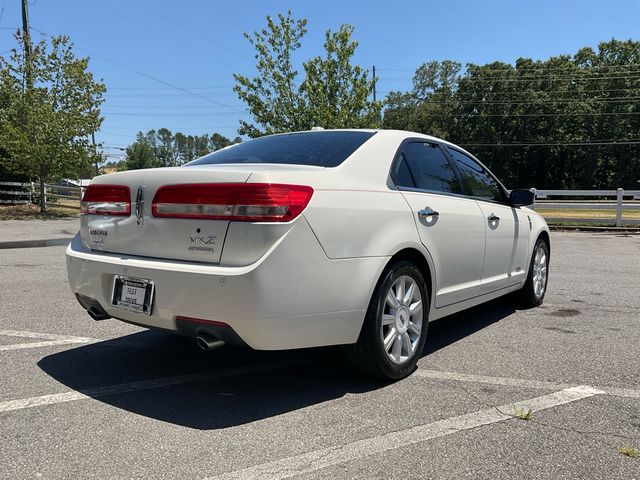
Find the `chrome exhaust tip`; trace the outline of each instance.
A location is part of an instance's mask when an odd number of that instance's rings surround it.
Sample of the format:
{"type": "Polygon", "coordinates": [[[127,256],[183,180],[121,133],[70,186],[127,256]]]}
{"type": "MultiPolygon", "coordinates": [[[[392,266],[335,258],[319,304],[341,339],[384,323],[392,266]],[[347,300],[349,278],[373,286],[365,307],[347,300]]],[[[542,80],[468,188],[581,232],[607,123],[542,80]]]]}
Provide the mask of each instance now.
{"type": "Polygon", "coordinates": [[[226,344],[224,341],[217,338],[210,334],[206,333],[200,333],[196,338],[196,342],[199,347],[204,351],[209,351],[217,349],[222,347],[226,344]]]}

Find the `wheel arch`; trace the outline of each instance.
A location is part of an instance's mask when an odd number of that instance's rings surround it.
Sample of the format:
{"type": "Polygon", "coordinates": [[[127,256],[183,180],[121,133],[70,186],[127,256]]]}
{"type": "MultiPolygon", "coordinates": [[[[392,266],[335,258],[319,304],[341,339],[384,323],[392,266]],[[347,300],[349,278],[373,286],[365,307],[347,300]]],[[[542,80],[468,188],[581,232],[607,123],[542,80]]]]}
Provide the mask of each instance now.
{"type": "Polygon", "coordinates": [[[548,249],[549,257],[551,254],[551,246],[550,237],[549,233],[545,230],[542,230],[538,235],[536,242],[537,244],[538,239],[543,239],[546,243],[548,249]]]}
{"type": "Polygon", "coordinates": [[[398,260],[406,260],[416,265],[424,277],[426,284],[427,292],[429,296],[429,304],[432,304],[434,296],[433,288],[434,284],[434,280],[430,263],[422,252],[416,248],[410,247],[405,247],[394,254],[388,261],[383,270],[384,273],[389,265],[398,260]]]}

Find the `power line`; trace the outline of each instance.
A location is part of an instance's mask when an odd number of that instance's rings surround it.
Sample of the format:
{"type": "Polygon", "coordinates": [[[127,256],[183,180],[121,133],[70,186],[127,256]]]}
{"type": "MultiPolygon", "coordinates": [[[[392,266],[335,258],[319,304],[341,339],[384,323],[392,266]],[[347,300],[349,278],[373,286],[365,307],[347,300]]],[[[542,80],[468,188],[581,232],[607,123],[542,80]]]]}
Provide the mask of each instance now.
{"type": "MultiPolygon", "coordinates": [[[[137,26],[141,26],[154,33],[160,37],[173,42],[181,47],[213,62],[218,63],[230,68],[234,68],[231,65],[223,61],[219,58],[211,56],[194,48],[189,44],[181,41],[173,37],[168,36],[165,32],[160,31],[150,26],[140,22],[140,18],[133,18],[122,12],[122,10],[117,9],[113,9],[112,3],[108,5],[116,12],[117,16],[128,20],[137,26]]],[[[106,2],[101,2],[104,6],[106,2]]]]}
{"type": "MultiPolygon", "coordinates": [[[[112,64],[143,77],[180,91],[195,97],[229,109],[237,113],[243,114],[247,113],[218,101],[211,99],[207,97],[178,86],[153,76],[129,67],[120,63],[94,53],[82,47],[78,47],[79,49],[84,51],[90,55],[112,64]]],[[[53,36],[41,30],[31,26],[32,29],[37,31],[52,38],[53,36]]]]}
{"type": "MultiPolygon", "coordinates": [[[[625,87],[625,88],[586,90],[522,90],[524,89],[502,91],[480,92],[486,95],[494,96],[501,95],[506,95],[523,94],[521,95],[538,94],[544,95],[551,94],[577,94],[600,93],[604,93],[628,91],[638,92],[639,87],[625,87]]],[[[378,92],[383,94],[396,93],[402,94],[404,92],[393,91],[389,90],[387,91],[378,92]]],[[[476,93],[475,91],[470,94],[476,93]]]]}
{"type": "Polygon", "coordinates": [[[236,114],[231,112],[191,112],[193,113],[185,112],[150,112],[146,113],[142,112],[120,112],[102,111],[101,113],[105,115],[118,116],[152,116],[154,117],[160,115],[164,116],[185,117],[214,117],[219,116],[221,117],[236,116],[236,114]]]}
{"type": "Polygon", "coordinates": [[[519,147],[542,146],[599,146],[622,145],[640,145],[640,139],[632,139],[634,140],[604,141],[576,142],[546,142],[524,143],[461,143],[458,145],[465,147],[519,147]]]}
{"type": "MultiPolygon", "coordinates": [[[[541,64],[533,67],[521,67],[509,64],[505,64],[506,69],[501,67],[487,70],[483,72],[520,72],[535,71],[537,72],[541,70],[562,72],[567,71],[575,71],[576,69],[587,70],[610,69],[616,69],[620,68],[625,69],[640,69],[640,63],[635,62],[633,63],[616,64],[606,65],[584,65],[574,64],[561,67],[550,66],[541,64]]],[[[421,67],[410,69],[386,68],[378,68],[377,71],[400,72],[416,72],[421,67]]],[[[470,65],[474,68],[480,68],[488,66],[486,65],[467,64],[469,65],[462,67],[465,72],[471,70],[467,67],[470,65]]]]}
{"type": "MultiPolygon", "coordinates": [[[[526,106],[547,105],[564,104],[578,101],[590,104],[594,103],[613,104],[623,105],[638,102],[640,101],[640,96],[635,97],[601,98],[558,99],[544,99],[528,101],[524,100],[502,101],[470,100],[433,100],[429,99],[424,101],[425,104],[444,105],[477,105],[478,107],[500,105],[526,106]]],[[[211,106],[195,105],[133,105],[129,104],[117,105],[110,104],[109,107],[116,108],[146,109],[155,110],[160,109],[193,110],[211,109],[211,106]]]]}
{"type": "MultiPolygon", "coordinates": [[[[153,90],[161,91],[170,90],[170,88],[164,87],[110,87],[110,90],[119,91],[155,91],[153,90]]],[[[188,87],[184,87],[193,90],[197,90],[220,89],[230,89],[234,87],[234,85],[209,85],[211,86],[188,87]]]]}
{"type": "Polygon", "coordinates": [[[632,103],[632,101],[640,101],[640,96],[632,97],[593,98],[553,99],[543,99],[527,101],[527,100],[500,101],[474,100],[435,100],[429,99],[424,101],[424,103],[430,104],[449,105],[447,104],[459,105],[457,104],[482,106],[489,105],[533,105],[556,104],[572,103],[577,101],[616,104],[632,103]]]}
{"type": "MultiPolygon", "coordinates": [[[[565,76],[541,76],[537,77],[529,76],[518,76],[514,75],[509,78],[485,78],[474,77],[473,75],[460,77],[457,81],[458,85],[462,82],[473,83],[514,82],[512,83],[525,82],[562,81],[572,81],[570,82],[585,81],[620,80],[640,80],[640,72],[627,75],[615,75],[609,76],[604,74],[594,77],[584,77],[579,75],[565,76]]],[[[377,79],[383,81],[413,81],[413,78],[401,77],[390,77],[382,76],[377,79]]]]}
{"type": "Polygon", "coordinates": [[[196,30],[191,27],[186,25],[172,17],[165,14],[143,3],[138,0],[134,0],[136,4],[177,25],[213,44],[218,46],[228,51],[237,57],[241,57],[246,59],[246,57],[230,48],[228,46],[205,35],[201,32],[196,30]]]}
{"type": "Polygon", "coordinates": [[[635,112],[603,112],[581,113],[545,113],[523,114],[486,114],[475,112],[468,112],[457,114],[424,114],[424,116],[435,117],[460,117],[471,118],[476,117],[480,118],[487,117],[502,117],[506,118],[515,117],[554,117],[577,116],[633,116],[640,115],[640,111],[635,112]]]}

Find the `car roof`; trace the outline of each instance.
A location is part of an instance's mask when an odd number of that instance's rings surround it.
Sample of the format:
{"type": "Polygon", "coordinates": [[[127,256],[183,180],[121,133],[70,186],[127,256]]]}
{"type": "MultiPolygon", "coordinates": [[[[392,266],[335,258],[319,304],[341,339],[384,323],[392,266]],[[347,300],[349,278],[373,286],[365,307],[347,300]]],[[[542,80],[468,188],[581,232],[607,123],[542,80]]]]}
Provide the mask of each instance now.
{"type": "Polygon", "coordinates": [[[474,158],[475,156],[463,148],[459,146],[441,138],[421,133],[411,131],[395,129],[354,129],[356,128],[349,129],[345,128],[343,129],[320,129],[306,130],[282,133],[275,135],[284,135],[290,133],[305,133],[309,132],[314,133],[330,132],[335,131],[342,131],[365,132],[375,133],[379,135],[409,138],[418,138],[441,143],[447,146],[453,147],[465,153],[474,158]]]}

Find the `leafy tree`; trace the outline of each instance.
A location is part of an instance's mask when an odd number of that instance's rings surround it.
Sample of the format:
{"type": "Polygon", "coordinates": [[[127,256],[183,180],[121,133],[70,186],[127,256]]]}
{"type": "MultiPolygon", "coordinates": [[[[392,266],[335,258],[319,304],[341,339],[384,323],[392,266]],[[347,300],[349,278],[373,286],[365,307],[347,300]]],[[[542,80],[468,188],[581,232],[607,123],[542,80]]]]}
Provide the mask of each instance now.
{"type": "Polygon", "coordinates": [[[211,151],[215,151],[226,147],[230,145],[243,142],[240,137],[236,137],[233,141],[217,133],[215,133],[210,136],[207,148],[211,151]]]}
{"type": "Polygon", "coordinates": [[[359,43],[350,39],[354,29],[349,25],[342,25],[337,32],[326,31],[324,45],[326,57],[316,57],[303,64],[307,76],[300,89],[306,97],[308,112],[307,117],[311,126],[316,125],[326,128],[351,128],[368,127],[378,124],[380,117],[381,103],[368,101],[368,98],[373,88],[373,79],[368,79],[368,72],[357,65],[352,65],[351,60],[359,43]]]}
{"type": "Polygon", "coordinates": [[[210,136],[206,134],[199,136],[186,135],[180,132],[173,133],[164,127],[158,130],[150,130],[146,133],[138,132],[135,142],[127,148],[126,168],[129,170],[147,168],[178,166],[188,162],[219,149],[242,141],[239,136],[232,140],[218,133],[214,133],[210,136]]]}
{"type": "Polygon", "coordinates": [[[584,48],[573,55],[562,55],[539,61],[520,57],[514,65],[498,62],[481,65],[468,64],[464,70],[455,62],[427,62],[416,70],[413,89],[407,92],[391,92],[385,100],[384,127],[418,131],[439,136],[466,147],[483,161],[510,187],[529,187],[566,189],[617,188],[638,189],[640,184],[640,94],[640,42],[613,40],[599,44],[598,49],[584,48]]]}
{"type": "MultiPolygon", "coordinates": [[[[38,178],[43,192],[46,180],[67,176],[76,178],[95,158],[95,152],[87,139],[101,125],[100,108],[105,90],[104,84],[95,80],[88,70],[89,58],[76,58],[73,51],[73,45],[67,36],[57,36],[48,42],[43,39],[32,47],[31,54],[28,59],[15,48],[8,59],[0,58],[0,147],[8,154],[10,167],[13,171],[38,178]]],[[[45,197],[41,194],[41,210],[46,212],[45,197]]],[[[17,33],[16,40],[21,42],[21,36],[17,33]]]]}
{"type": "Polygon", "coordinates": [[[308,129],[313,126],[334,127],[365,127],[378,125],[381,105],[368,99],[368,95],[371,91],[373,79],[367,81],[368,71],[350,64],[358,43],[350,39],[354,28],[345,24],[336,32],[326,31],[325,46],[326,56],[313,58],[303,64],[306,78],[299,82],[293,59],[294,52],[301,47],[301,41],[306,33],[307,20],[294,18],[289,10],[286,16],[279,14],[276,20],[267,15],[267,27],[260,31],[244,35],[255,49],[257,75],[252,78],[234,73],[236,83],[234,90],[246,104],[256,123],[240,122],[239,134],[254,137],[275,133],[308,129]]]}
{"type": "Polygon", "coordinates": [[[234,74],[235,83],[234,90],[247,105],[257,124],[262,126],[263,130],[243,120],[240,121],[239,133],[254,138],[264,134],[308,128],[308,120],[305,116],[306,108],[305,102],[299,88],[295,83],[298,72],[294,67],[292,57],[295,51],[301,47],[301,39],[306,33],[307,19],[294,20],[290,10],[287,15],[278,14],[278,23],[271,16],[267,16],[267,28],[252,35],[245,33],[245,37],[255,48],[256,69],[258,76],[251,78],[238,74],[234,74]]]}
{"type": "Polygon", "coordinates": [[[139,131],[136,141],[131,145],[126,148],[126,153],[125,166],[127,170],[132,170],[157,167],[161,165],[152,148],[148,141],[143,134],[139,131]]]}

